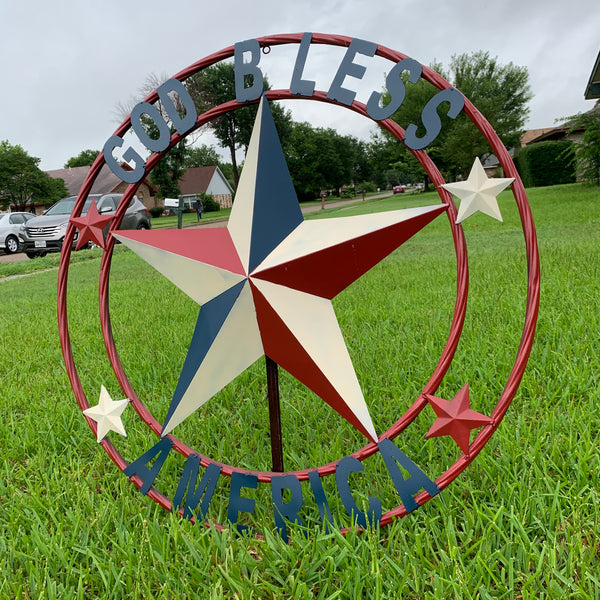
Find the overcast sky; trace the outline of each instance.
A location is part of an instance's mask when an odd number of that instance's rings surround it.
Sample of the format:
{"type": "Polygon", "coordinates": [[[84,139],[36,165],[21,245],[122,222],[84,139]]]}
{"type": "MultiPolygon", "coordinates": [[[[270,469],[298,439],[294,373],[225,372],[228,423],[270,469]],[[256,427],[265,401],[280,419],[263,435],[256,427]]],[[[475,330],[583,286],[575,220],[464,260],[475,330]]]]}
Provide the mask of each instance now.
{"type": "MultiPolygon", "coordinates": [[[[41,159],[41,169],[60,169],[68,159],[86,148],[100,149],[118,125],[117,105],[131,101],[150,74],[171,76],[192,63],[238,41],[272,34],[309,31],[341,34],[378,43],[408,55],[426,65],[435,60],[447,66],[452,55],[484,49],[504,63],[510,62],[528,67],[533,95],[527,128],[553,127],[555,119],[592,108],[594,102],[584,100],[584,91],[600,46],[600,6],[597,0],[571,0],[562,3],[545,0],[498,0],[492,3],[467,0],[278,0],[212,2],[182,0],[178,2],[118,0],[0,0],[0,72],[2,84],[0,98],[0,139],[21,145],[28,153],[41,159]]],[[[315,126],[333,126],[341,133],[367,137],[371,123],[342,109],[331,109],[314,102],[298,101],[288,104],[297,119],[308,120],[315,126]]],[[[296,46],[271,52],[261,63],[274,87],[289,88],[296,46]]],[[[321,89],[327,89],[341,56],[335,49],[311,52],[306,71],[321,89]]],[[[391,65],[374,59],[363,60],[367,70],[358,99],[374,89],[380,91],[391,65]]]]}

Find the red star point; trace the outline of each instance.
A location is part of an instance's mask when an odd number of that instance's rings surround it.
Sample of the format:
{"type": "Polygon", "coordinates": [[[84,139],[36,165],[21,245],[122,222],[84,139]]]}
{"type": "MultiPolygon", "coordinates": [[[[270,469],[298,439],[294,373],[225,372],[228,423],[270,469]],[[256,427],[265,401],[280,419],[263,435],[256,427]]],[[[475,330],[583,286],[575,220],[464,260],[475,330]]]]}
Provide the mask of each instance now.
{"type": "Polygon", "coordinates": [[[426,438],[450,435],[465,454],[469,455],[470,435],[471,430],[491,423],[492,419],[471,409],[468,382],[450,401],[427,394],[424,396],[437,415],[436,420],[426,435],[426,438]]]}
{"type": "Polygon", "coordinates": [[[105,245],[103,232],[103,228],[110,223],[114,215],[102,215],[98,213],[95,201],[93,201],[86,214],[83,216],[69,219],[79,231],[79,236],[77,241],[76,250],[78,250],[90,241],[104,249],[105,245]]]}

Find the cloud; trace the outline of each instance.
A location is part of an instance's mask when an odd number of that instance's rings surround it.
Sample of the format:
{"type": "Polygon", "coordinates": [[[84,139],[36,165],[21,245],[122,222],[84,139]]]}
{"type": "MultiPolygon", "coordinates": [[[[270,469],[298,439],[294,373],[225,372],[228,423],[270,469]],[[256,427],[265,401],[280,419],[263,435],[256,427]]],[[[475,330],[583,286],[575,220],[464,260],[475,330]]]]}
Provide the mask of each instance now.
{"type": "MultiPolygon", "coordinates": [[[[572,28],[565,23],[564,6],[540,0],[509,0],[487,6],[471,0],[455,0],[451,2],[380,0],[376,3],[353,0],[326,2],[311,0],[284,4],[279,0],[259,0],[255,2],[201,3],[184,0],[176,4],[148,0],[143,3],[126,3],[109,0],[97,4],[74,0],[52,3],[41,0],[25,0],[0,6],[0,51],[4,57],[0,69],[3,93],[0,115],[0,137],[25,148],[29,153],[42,159],[42,169],[60,168],[68,158],[87,148],[100,148],[117,126],[114,115],[117,104],[129,102],[151,72],[172,75],[201,58],[239,41],[269,34],[309,31],[342,34],[369,40],[408,54],[427,65],[435,59],[447,65],[452,55],[486,49],[502,62],[528,66],[533,93],[529,126],[534,127],[552,126],[556,118],[592,108],[582,95],[599,48],[600,13],[596,0],[570,0],[570,13],[584,15],[572,28]]],[[[296,117],[339,128],[341,133],[368,136],[369,125],[347,117],[347,112],[303,106],[296,117]]],[[[318,79],[328,84],[338,51],[331,48],[334,59],[316,51],[309,64],[318,79]]],[[[269,77],[289,82],[289,59],[281,49],[282,64],[269,67],[269,77]]],[[[383,85],[384,64],[365,76],[365,88],[383,85]]]]}

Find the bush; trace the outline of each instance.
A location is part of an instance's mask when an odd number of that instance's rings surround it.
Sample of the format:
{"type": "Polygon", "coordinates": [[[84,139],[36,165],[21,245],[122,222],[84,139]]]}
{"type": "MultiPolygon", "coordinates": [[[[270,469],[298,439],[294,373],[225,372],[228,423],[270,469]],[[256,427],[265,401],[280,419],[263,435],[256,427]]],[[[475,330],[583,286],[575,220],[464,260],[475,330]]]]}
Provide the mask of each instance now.
{"type": "Polygon", "coordinates": [[[157,218],[161,216],[164,211],[164,207],[158,206],[154,207],[152,207],[147,210],[150,214],[152,218],[157,218]]]}
{"type": "Polygon", "coordinates": [[[356,185],[356,189],[361,193],[373,193],[377,191],[377,186],[372,182],[368,181],[364,181],[356,185]]]}
{"type": "Polygon", "coordinates": [[[212,195],[207,194],[202,192],[199,196],[201,198],[203,206],[203,212],[216,212],[221,210],[220,204],[213,199],[212,195]]]}
{"type": "Polygon", "coordinates": [[[522,148],[515,158],[515,163],[525,187],[534,187],[576,182],[576,178],[573,142],[567,140],[539,142],[522,148]]]}

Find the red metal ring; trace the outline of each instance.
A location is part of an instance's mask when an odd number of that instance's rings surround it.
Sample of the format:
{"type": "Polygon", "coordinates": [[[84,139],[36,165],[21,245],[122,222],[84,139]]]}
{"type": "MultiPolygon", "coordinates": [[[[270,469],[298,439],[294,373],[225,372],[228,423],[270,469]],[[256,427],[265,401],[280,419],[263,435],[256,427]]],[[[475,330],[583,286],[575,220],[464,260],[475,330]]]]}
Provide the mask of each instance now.
{"type": "MultiPolygon", "coordinates": [[[[524,233],[528,266],[528,288],[525,321],[521,341],[514,364],[502,394],[492,414],[493,424],[484,427],[472,443],[469,456],[462,456],[435,481],[443,489],[468,466],[492,435],[513,399],[523,374],[531,349],[538,312],[540,287],[537,241],[531,213],[522,183],[506,150],[489,124],[469,100],[465,99],[465,112],[486,138],[507,175],[514,178],[513,191],[519,212],[524,233]]],[[[457,297],[448,340],[436,368],[422,393],[433,393],[440,383],[450,365],[460,337],[465,316],[468,287],[468,270],[466,246],[461,226],[455,226],[456,208],[450,194],[438,186],[445,182],[434,164],[423,151],[412,152],[421,163],[436,186],[443,202],[448,205],[448,212],[457,258],[457,297]]],[[[133,406],[143,420],[159,436],[160,425],[139,399],[127,379],[115,348],[110,321],[108,297],[108,282],[114,239],[110,237],[102,259],[99,293],[100,299],[101,322],[107,353],[123,391],[132,399],[133,406]]],[[[67,371],[78,402],[82,410],[89,407],[74,361],[69,337],[66,303],[66,295],[71,244],[75,231],[73,225],[68,225],[58,276],[58,313],[60,340],[67,371]]],[[[175,76],[181,81],[212,64],[233,56],[233,45],[195,63],[175,76]]],[[[421,395],[396,423],[383,436],[393,438],[406,428],[427,403],[421,395]]],[[[73,215],[79,215],[85,200],[104,163],[101,154],[94,163],[80,191],[73,215]]],[[[303,33],[258,38],[261,47],[301,42],[303,33]]],[[[196,127],[241,106],[233,101],[209,110],[198,118],[196,127]]],[[[313,33],[312,43],[347,47],[352,38],[313,33]]],[[[225,465],[202,456],[202,463],[205,467],[211,462],[222,466],[224,474],[230,475],[236,471],[256,474],[260,481],[269,481],[272,473],[249,471],[225,465]]],[[[423,66],[423,77],[441,90],[451,85],[437,73],[423,66]]],[[[307,479],[310,471],[317,470],[321,476],[334,473],[337,461],[317,468],[293,472],[299,479],[307,479]]],[[[128,464],[106,438],[101,445],[122,471],[128,464]]],[[[146,166],[146,175],[182,137],[175,133],[167,150],[151,157],[146,166]]],[[[407,57],[403,54],[378,45],[377,55],[395,62],[407,57]]],[[[387,524],[396,517],[407,514],[402,505],[384,514],[380,524],[387,524]]],[[[299,98],[287,90],[277,90],[266,93],[269,100],[299,98]]],[[[377,451],[377,446],[371,443],[352,455],[362,461],[377,451]]],[[[387,120],[379,123],[400,140],[404,132],[396,123],[387,120]]],[[[152,488],[148,495],[165,508],[170,509],[170,500],[152,488]]],[[[111,225],[111,230],[118,228],[128,202],[123,202],[111,225]]],[[[128,116],[114,134],[122,137],[131,126],[128,116]]],[[[175,449],[186,455],[192,450],[173,437],[175,449]]],[[[349,109],[368,117],[364,105],[354,102],[349,109]]],[[[309,99],[331,103],[324,92],[315,92],[309,99]]],[[[420,505],[431,498],[424,491],[415,498],[420,505]]],[[[132,197],[139,184],[133,184],[126,189],[126,198],[132,197]]],[[[153,91],[144,101],[154,102],[158,96],[153,91]]],[[[91,428],[95,433],[95,422],[88,420],[91,428]]]]}

